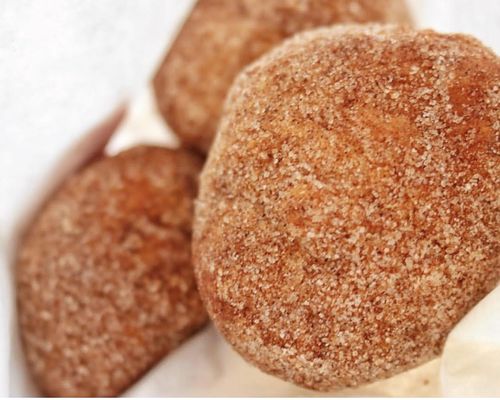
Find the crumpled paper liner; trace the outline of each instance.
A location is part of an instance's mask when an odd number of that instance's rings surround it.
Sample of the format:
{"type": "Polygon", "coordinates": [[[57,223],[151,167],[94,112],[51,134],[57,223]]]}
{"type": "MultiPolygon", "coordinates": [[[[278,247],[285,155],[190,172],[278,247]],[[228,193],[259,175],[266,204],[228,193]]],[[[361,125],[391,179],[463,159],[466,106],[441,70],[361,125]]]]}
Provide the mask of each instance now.
{"type": "Polygon", "coordinates": [[[462,396],[500,397],[500,287],[498,287],[486,297],[469,313],[462,320],[449,335],[443,354],[441,369],[441,382],[445,396],[462,396]]]}

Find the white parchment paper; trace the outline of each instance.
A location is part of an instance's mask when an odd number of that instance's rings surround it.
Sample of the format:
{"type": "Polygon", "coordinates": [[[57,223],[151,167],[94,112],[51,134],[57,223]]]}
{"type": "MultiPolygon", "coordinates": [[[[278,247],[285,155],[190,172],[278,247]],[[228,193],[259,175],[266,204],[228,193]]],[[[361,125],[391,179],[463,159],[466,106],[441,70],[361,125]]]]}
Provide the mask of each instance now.
{"type": "MultiPolygon", "coordinates": [[[[108,147],[111,153],[138,143],[161,143],[172,146],[177,143],[158,117],[150,90],[144,87],[162,52],[191,6],[194,0],[150,0],[142,2],[131,0],[54,0],[47,2],[32,0],[2,0],[0,6],[0,157],[0,396],[28,396],[37,394],[26,372],[16,324],[12,278],[13,239],[16,227],[50,182],[50,172],[70,146],[123,100],[136,94],[126,121],[108,147]]],[[[328,394],[334,396],[379,396],[500,395],[500,289],[497,289],[476,306],[450,334],[442,358],[390,379],[359,388],[328,394]]],[[[319,395],[262,373],[242,360],[210,325],[162,361],[126,392],[126,396],[308,396],[319,395]]],[[[447,32],[460,31],[473,34],[500,53],[500,0],[410,0],[420,26],[447,32]]]]}

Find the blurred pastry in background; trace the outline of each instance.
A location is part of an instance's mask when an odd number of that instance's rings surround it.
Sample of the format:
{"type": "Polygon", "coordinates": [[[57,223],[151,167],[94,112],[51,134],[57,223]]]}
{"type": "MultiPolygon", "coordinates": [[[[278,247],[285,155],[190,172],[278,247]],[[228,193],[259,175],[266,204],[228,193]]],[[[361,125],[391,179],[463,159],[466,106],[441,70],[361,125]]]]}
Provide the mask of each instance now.
{"type": "Polygon", "coordinates": [[[159,109],[165,120],[184,144],[206,153],[214,137],[228,89],[239,71],[284,39],[298,32],[317,27],[340,23],[366,23],[370,22],[412,24],[405,0],[198,0],[156,74],[153,83],[159,109]]]}
{"type": "Polygon", "coordinates": [[[193,200],[197,192],[198,174],[202,165],[202,159],[185,151],[142,146],[128,150],[113,157],[101,158],[68,179],[44,207],[29,230],[21,245],[16,268],[19,321],[28,366],[42,393],[51,396],[113,396],[119,394],[144,374],[151,366],[202,326],[208,319],[196,289],[191,260],[191,231],[193,200]]]}

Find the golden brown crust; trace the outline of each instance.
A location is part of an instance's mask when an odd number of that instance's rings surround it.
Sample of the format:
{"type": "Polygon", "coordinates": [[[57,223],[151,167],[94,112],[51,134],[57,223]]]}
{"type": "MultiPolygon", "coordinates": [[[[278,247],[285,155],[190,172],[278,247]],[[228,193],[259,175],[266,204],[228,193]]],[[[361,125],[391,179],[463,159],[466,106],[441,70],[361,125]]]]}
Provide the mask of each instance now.
{"type": "Polygon", "coordinates": [[[390,27],[350,26],[316,30],[294,37],[242,72],[230,92],[221,125],[202,175],[195,214],[193,253],[196,275],[202,298],[217,327],[242,356],[263,370],[306,387],[323,390],[356,385],[383,378],[425,362],[439,354],[447,334],[466,312],[497,284],[500,275],[499,246],[500,192],[500,63],[498,57],[471,37],[390,27]]]}
{"type": "Polygon", "coordinates": [[[207,317],[196,289],[190,258],[191,225],[193,201],[197,188],[197,176],[202,164],[201,160],[187,152],[151,147],[137,147],[113,157],[105,158],[92,164],[68,180],[42,211],[29,231],[21,247],[16,270],[20,327],[29,368],[43,392],[52,396],[111,396],[119,394],[157,361],[205,323],[207,317]]]}
{"type": "Polygon", "coordinates": [[[404,0],[226,0],[199,0],[183,27],[155,77],[153,83],[160,111],[167,122],[178,135],[183,142],[206,153],[215,133],[227,91],[235,77],[241,69],[287,37],[310,28],[344,22],[378,22],[411,23],[404,0]]]}

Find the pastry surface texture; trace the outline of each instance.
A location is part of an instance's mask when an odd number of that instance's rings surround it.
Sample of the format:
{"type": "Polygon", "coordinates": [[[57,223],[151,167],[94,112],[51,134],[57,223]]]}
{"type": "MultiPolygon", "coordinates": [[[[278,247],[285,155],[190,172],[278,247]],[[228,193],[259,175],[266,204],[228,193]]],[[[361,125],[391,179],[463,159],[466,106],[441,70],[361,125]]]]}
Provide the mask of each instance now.
{"type": "Polygon", "coordinates": [[[385,378],[428,361],[440,353],[448,333],[459,320],[498,283],[500,272],[499,220],[500,216],[500,62],[497,56],[472,37],[378,25],[321,28],[295,36],[241,72],[230,91],[217,136],[202,174],[195,214],[193,256],[200,293],[217,328],[243,357],[266,372],[311,389],[324,390],[353,386],[385,378]]]}

